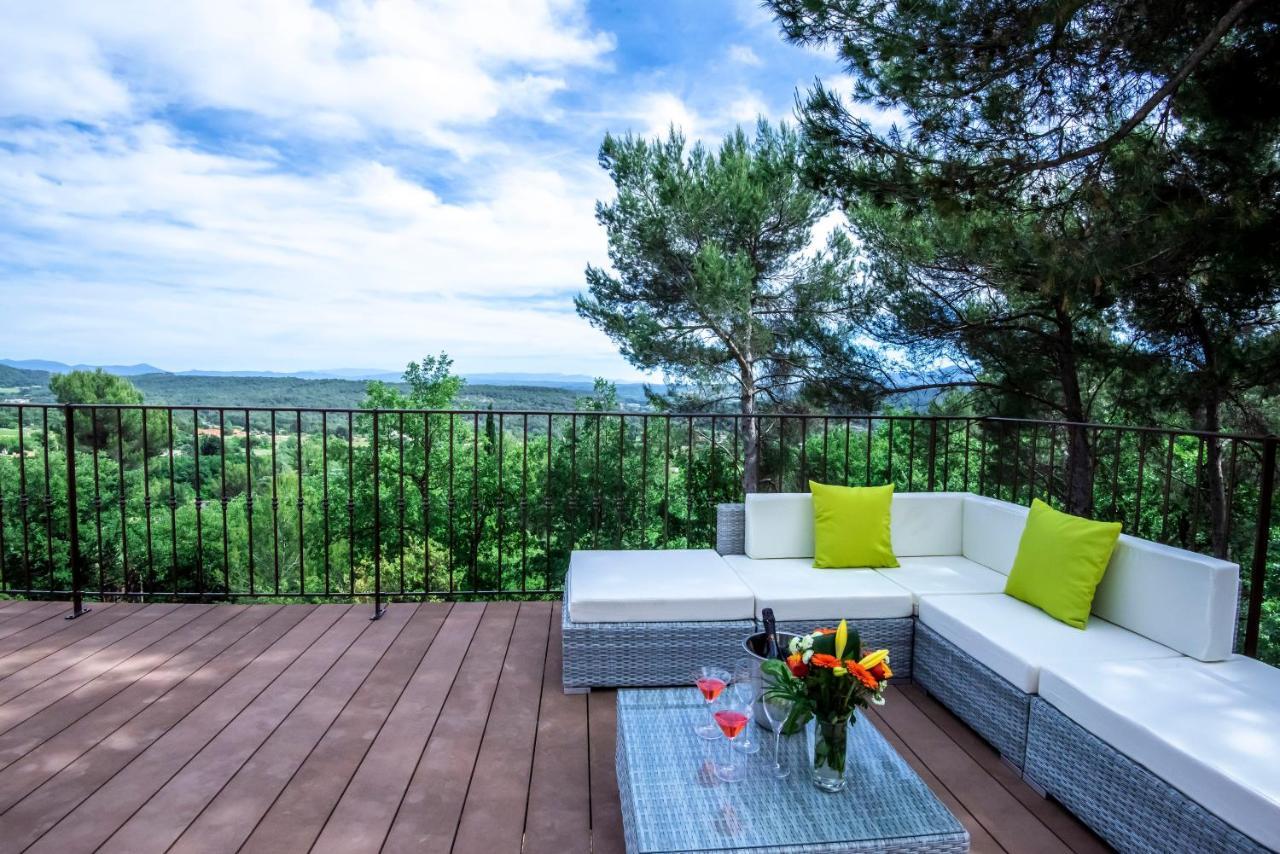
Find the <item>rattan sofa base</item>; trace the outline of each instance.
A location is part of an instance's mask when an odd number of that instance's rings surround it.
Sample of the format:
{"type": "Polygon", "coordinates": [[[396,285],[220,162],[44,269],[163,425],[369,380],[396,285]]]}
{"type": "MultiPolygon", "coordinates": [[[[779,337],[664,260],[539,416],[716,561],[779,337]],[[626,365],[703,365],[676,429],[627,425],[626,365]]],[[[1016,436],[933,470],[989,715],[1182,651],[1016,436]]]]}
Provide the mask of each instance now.
{"type": "Polygon", "coordinates": [[[1032,700],[1025,770],[1029,783],[1053,796],[1111,845],[1121,852],[1151,852],[1211,851],[1226,854],[1259,854],[1270,850],[1232,827],[1138,763],[1088,731],[1045,700],[1037,696],[1032,700]]]}
{"type": "MultiPolygon", "coordinates": [[[[910,679],[913,671],[913,650],[916,619],[910,617],[851,620],[848,625],[859,633],[864,650],[888,649],[890,654],[889,661],[896,681],[910,679]]],[[[834,617],[828,620],[782,621],[778,623],[778,631],[796,634],[806,634],[819,627],[834,626],[840,618],[834,617]]]]}
{"type": "Polygon", "coordinates": [[[584,693],[593,688],[638,687],[665,687],[689,684],[693,663],[731,668],[737,659],[743,656],[742,641],[756,630],[755,620],[675,622],[576,623],[572,621],[566,593],[562,614],[562,682],[565,693],[584,693]]]}
{"type": "Polygon", "coordinates": [[[920,621],[916,627],[913,668],[913,680],[981,735],[998,750],[1006,761],[1020,769],[1024,766],[1031,695],[1022,691],[920,621]]]}

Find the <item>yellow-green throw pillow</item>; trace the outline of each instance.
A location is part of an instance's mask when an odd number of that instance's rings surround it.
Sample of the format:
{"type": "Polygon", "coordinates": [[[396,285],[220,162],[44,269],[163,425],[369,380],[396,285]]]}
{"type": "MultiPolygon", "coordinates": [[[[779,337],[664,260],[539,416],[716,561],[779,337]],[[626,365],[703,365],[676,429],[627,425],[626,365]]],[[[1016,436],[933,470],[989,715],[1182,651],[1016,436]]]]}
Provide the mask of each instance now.
{"type": "Polygon", "coordinates": [[[809,485],[813,500],[815,527],[815,551],[814,568],[883,568],[900,566],[892,549],[890,526],[893,484],[877,487],[846,487],[821,484],[811,481],[809,485]]]}
{"type": "Polygon", "coordinates": [[[1086,628],[1096,588],[1102,579],[1121,530],[1121,524],[1099,522],[1059,512],[1036,498],[1032,504],[1013,565],[1005,587],[1005,593],[1039,608],[1060,621],[1080,629],[1086,628]]]}

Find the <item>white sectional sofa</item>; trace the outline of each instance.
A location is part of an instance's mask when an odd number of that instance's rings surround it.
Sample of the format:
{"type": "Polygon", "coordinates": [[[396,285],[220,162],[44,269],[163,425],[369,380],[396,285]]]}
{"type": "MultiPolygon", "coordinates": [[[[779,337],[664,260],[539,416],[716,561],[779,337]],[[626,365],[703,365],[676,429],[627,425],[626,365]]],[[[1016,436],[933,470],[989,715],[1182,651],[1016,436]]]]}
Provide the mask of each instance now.
{"type": "Polygon", "coordinates": [[[814,569],[812,497],[804,494],[749,495],[745,504],[720,506],[716,552],[576,552],[567,579],[564,614],[566,690],[612,685],[684,683],[689,643],[707,651],[705,663],[731,664],[764,607],[773,607],[783,630],[806,631],[844,616],[856,626],[870,645],[889,647],[896,676],[909,676],[980,733],[1036,786],[1059,799],[1118,849],[1129,851],[1261,851],[1280,848],[1280,670],[1233,655],[1240,569],[1232,563],[1122,535],[1096,595],[1087,629],[1077,630],[1002,592],[1025,524],[1027,508],[967,493],[895,494],[892,509],[892,541],[900,566],[888,569],[814,569]],[[659,661],[641,662],[626,651],[633,647],[659,661]]]}

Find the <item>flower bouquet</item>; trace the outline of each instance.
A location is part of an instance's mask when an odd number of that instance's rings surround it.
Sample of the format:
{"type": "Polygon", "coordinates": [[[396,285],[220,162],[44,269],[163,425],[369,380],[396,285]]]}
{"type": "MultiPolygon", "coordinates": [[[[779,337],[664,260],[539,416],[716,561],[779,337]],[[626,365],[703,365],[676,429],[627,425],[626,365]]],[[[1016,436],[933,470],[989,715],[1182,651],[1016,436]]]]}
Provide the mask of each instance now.
{"type": "Polygon", "coordinates": [[[857,708],[883,704],[883,690],[892,673],[886,649],[863,654],[857,632],[850,630],[843,619],[836,629],[823,628],[791,640],[786,661],[775,659],[764,662],[761,669],[773,680],[766,690],[768,698],[790,704],[791,710],[781,732],[790,735],[805,729],[813,781],[818,788],[832,792],[844,789],[848,729],[855,721],[857,708]]]}

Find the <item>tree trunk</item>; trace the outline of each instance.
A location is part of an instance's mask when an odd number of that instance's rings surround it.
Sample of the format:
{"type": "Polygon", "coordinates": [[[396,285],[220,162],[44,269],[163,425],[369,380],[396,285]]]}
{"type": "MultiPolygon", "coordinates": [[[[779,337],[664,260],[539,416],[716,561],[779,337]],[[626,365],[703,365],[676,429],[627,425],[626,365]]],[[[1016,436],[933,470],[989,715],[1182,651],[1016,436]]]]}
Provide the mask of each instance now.
{"type": "Polygon", "coordinates": [[[740,397],[740,413],[743,417],[741,433],[744,451],[742,483],[744,494],[759,492],[759,431],[756,417],[754,383],[749,371],[743,370],[742,391],[740,397]]]}
{"type": "Polygon", "coordinates": [[[1066,420],[1074,424],[1067,427],[1067,445],[1064,478],[1064,499],[1066,512],[1091,518],[1094,509],[1093,494],[1093,455],[1086,428],[1073,425],[1087,421],[1078,375],[1078,364],[1074,348],[1072,321],[1063,303],[1057,309],[1058,336],[1059,340],[1058,357],[1060,379],[1063,395],[1063,409],[1066,420]]]}

